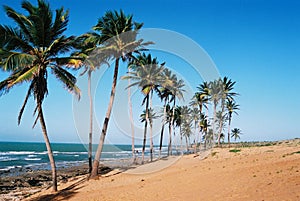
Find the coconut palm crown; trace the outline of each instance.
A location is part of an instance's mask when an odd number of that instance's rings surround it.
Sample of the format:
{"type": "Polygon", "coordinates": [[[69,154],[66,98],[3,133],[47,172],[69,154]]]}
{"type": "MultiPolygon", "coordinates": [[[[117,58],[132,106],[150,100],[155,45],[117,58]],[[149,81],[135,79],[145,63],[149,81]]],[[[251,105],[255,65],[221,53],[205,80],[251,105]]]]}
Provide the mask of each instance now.
{"type": "Polygon", "coordinates": [[[28,14],[22,14],[7,6],[4,6],[4,10],[9,18],[14,21],[16,27],[0,25],[0,68],[10,73],[8,78],[0,82],[0,95],[6,93],[15,86],[25,83],[29,83],[29,87],[18,117],[18,124],[20,124],[22,115],[29,98],[33,96],[36,103],[36,107],[34,111],[36,115],[36,119],[33,125],[33,128],[39,119],[41,125],[45,141],[52,170],[53,190],[57,192],[56,168],[48,136],[42,108],[42,104],[48,93],[48,85],[47,80],[49,72],[53,73],[58,80],[63,83],[66,89],[74,93],[79,97],[80,93],[79,89],[75,84],[76,78],[64,68],[62,64],[67,60],[69,65],[75,65],[77,61],[70,58],[63,58],[58,55],[64,55],[73,49],[74,36],[68,37],[63,34],[67,27],[68,21],[68,12],[61,8],[56,10],[54,16],[48,3],[42,0],[38,0],[37,6],[32,5],[29,1],[23,1],[21,6],[28,14]]]}

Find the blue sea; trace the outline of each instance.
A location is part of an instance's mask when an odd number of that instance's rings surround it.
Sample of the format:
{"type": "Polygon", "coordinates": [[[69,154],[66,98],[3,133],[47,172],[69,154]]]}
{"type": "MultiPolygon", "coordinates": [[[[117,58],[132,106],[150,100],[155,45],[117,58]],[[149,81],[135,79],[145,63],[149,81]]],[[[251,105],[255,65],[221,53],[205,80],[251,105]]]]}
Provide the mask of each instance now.
{"type": "MultiPolygon", "coordinates": [[[[29,169],[36,170],[49,170],[50,166],[46,148],[44,143],[13,142],[0,142],[0,173],[7,172],[15,172],[19,170],[29,169]]],[[[79,166],[88,163],[88,157],[87,146],[80,144],[52,143],[51,145],[52,149],[57,168],[64,168],[74,166],[79,166]]],[[[108,164],[117,164],[118,162],[127,160],[132,158],[131,145],[105,145],[102,152],[101,161],[108,164]]],[[[136,150],[141,154],[142,146],[140,145],[135,145],[136,150]]],[[[167,155],[167,147],[163,147],[163,155],[167,155]]],[[[149,157],[149,146],[146,149],[145,155],[149,157]]],[[[154,150],[155,155],[159,154],[158,153],[158,147],[155,147],[154,150]]],[[[96,150],[97,146],[93,145],[93,150],[96,150]]]]}

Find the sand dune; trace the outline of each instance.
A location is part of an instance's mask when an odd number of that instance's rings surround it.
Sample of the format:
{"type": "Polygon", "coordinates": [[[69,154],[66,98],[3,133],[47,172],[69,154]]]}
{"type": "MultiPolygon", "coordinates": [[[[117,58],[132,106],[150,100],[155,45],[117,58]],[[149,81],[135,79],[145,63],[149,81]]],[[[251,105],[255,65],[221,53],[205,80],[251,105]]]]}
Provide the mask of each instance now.
{"type": "MultiPolygon", "coordinates": [[[[80,201],[85,200],[113,201],[118,200],[193,200],[280,200],[288,200],[295,201],[300,200],[300,141],[287,142],[289,141],[273,146],[243,148],[239,148],[240,152],[229,152],[229,148],[216,148],[211,151],[205,159],[200,160],[192,155],[182,157],[178,160],[172,158],[171,165],[156,172],[150,171],[147,172],[147,166],[125,172],[116,171],[115,174],[108,175],[97,180],[85,181],[85,176],[78,179],[59,186],[60,191],[56,194],[51,194],[48,189],[32,196],[28,200],[76,200],[80,201]]],[[[152,171],[154,166],[160,167],[160,163],[166,166],[166,161],[159,161],[149,166],[152,171]]]]}

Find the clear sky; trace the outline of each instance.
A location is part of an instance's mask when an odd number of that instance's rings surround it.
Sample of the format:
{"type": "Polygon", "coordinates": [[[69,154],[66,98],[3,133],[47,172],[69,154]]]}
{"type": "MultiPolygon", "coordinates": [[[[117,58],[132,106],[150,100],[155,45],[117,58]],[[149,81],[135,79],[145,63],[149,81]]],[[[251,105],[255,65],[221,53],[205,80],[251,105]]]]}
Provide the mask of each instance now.
{"type": "MultiPolygon", "coordinates": [[[[239,127],[243,133],[241,140],[245,141],[260,140],[276,140],[300,137],[299,121],[300,107],[299,81],[300,71],[300,1],[278,1],[240,0],[218,1],[205,0],[189,1],[170,0],[162,1],[154,0],[150,1],[122,0],[105,1],[99,0],[50,0],[52,9],[63,7],[70,10],[70,21],[66,35],[79,35],[88,31],[107,10],[123,9],[126,14],[133,14],[135,21],[144,22],[144,28],[156,28],[165,29],[177,32],[186,36],[198,43],[208,54],[215,64],[221,76],[227,76],[237,82],[235,89],[241,95],[236,99],[241,108],[239,115],[233,117],[232,127],[239,127]]],[[[32,116],[34,101],[29,102],[21,125],[17,127],[17,117],[28,86],[22,86],[13,88],[10,93],[0,97],[0,141],[43,141],[39,124],[34,130],[30,129],[34,120],[32,116]]],[[[73,114],[73,101],[72,96],[62,89],[62,85],[50,77],[49,88],[49,94],[44,103],[46,120],[51,140],[55,142],[79,142],[73,114]]],[[[111,85],[112,67],[103,74],[108,77],[100,81],[96,91],[96,101],[104,100],[101,104],[95,106],[96,115],[101,126],[106,107],[108,90],[111,85]]],[[[157,53],[159,61],[165,61],[187,80],[194,91],[202,81],[185,72],[184,62],[176,60],[170,56],[161,58],[162,54],[157,53]]],[[[108,134],[112,143],[130,143],[130,138],[117,135],[118,129],[111,125],[108,134]]],[[[11,0],[1,3],[20,10],[20,0],[11,0]]],[[[0,24],[11,24],[1,8],[0,15],[0,24]]],[[[0,80],[4,79],[9,74],[0,71],[0,80]]],[[[124,74],[127,70],[121,70],[120,75],[124,74]]],[[[87,95],[83,91],[83,101],[87,95]]],[[[140,112],[138,107],[135,112],[140,112]]]]}

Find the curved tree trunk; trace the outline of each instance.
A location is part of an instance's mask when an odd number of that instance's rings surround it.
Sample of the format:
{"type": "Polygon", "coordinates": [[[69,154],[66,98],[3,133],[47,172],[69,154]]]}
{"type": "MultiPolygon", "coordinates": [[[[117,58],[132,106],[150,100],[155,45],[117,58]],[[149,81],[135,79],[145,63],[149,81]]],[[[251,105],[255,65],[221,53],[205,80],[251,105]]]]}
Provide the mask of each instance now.
{"type": "Polygon", "coordinates": [[[113,105],[115,96],[116,88],[118,74],[119,62],[119,58],[117,58],[115,62],[115,66],[113,80],[110,98],[108,107],[104,121],[102,130],[98,146],[96,152],[95,156],[92,170],[90,178],[94,178],[97,177],[100,160],[103,148],[108,126],[109,120],[110,118],[113,105]]]}
{"type": "Polygon", "coordinates": [[[91,93],[91,71],[88,71],[88,93],[90,104],[90,117],[89,134],[89,142],[88,155],[89,169],[89,173],[93,172],[92,171],[92,140],[93,124],[93,99],[91,93]]]}
{"type": "Polygon", "coordinates": [[[162,147],[163,139],[164,128],[166,121],[166,101],[165,99],[164,106],[164,112],[162,126],[160,140],[159,156],[160,158],[161,156],[162,147]]]}
{"type": "Polygon", "coordinates": [[[142,163],[144,163],[145,151],[146,143],[147,131],[148,117],[149,107],[148,109],[149,103],[149,94],[147,94],[146,99],[146,116],[144,130],[143,146],[142,149],[142,163]]]}
{"type": "Polygon", "coordinates": [[[50,163],[51,167],[52,175],[52,189],[55,193],[57,190],[57,174],[56,170],[55,161],[53,155],[53,154],[50,143],[48,136],[45,122],[43,114],[42,105],[41,103],[38,103],[37,108],[38,106],[38,113],[41,126],[45,142],[47,150],[50,163]]]}

